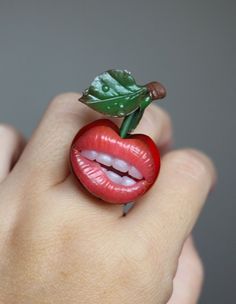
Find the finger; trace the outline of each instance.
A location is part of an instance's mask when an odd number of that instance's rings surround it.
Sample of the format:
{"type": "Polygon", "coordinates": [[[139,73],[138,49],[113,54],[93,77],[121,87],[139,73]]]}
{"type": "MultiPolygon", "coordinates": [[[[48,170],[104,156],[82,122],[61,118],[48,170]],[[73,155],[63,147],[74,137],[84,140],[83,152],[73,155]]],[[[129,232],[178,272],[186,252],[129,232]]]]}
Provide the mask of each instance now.
{"type": "Polygon", "coordinates": [[[145,234],[149,235],[154,238],[159,242],[162,242],[163,247],[171,254],[177,254],[182,247],[184,241],[192,229],[206,200],[208,194],[213,185],[216,178],[215,169],[210,159],[200,152],[190,149],[171,151],[163,157],[161,166],[160,175],[156,183],[153,187],[133,208],[128,215],[127,220],[129,217],[135,227],[141,226],[145,234]]]}
{"type": "Polygon", "coordinates": [[[156,143],[162,154],[167,151],[172,144],[173,142],[173,132],[172,123],[170,117],[167,113],[167,112],[160,108],[152,104],[146,110],[143,117],[138,126],[135,130],[135,133],[138,133],[145,134],[151,137],[156,143]]]}
{"type": "Polygon", "coordinates": [[[15,169],[15,174],[20,174],[22,178],[29,179],[33,179],[38,188],[48,188],[52,185],[58,184],[61,181],[69,174],[69,167],[68,162],[70,145],[73,138],[77,131],[84,125],[95,119],[99,119],[99,114],[93,111],[89,111],[87,107],[78,102],[81,95],[76,93],[66,93],[56,97],[51,101],[40,122],[27,145],[19,163],[17,165],[15,169]]]}
{"type": "Polygon", "coordinates": [[[186,241],[183,248],[180,256],[176,275],[174,280],[173,289],[173,293],[169,301],[168,300],[168,304],[194,304],[198,303],[198,300],[201,292],[204,275],[203,265],[191,237],[189,237],[186,241]]]}
{"type": "Polygon", "coordinates": [[[15,162],[16,162],[24,147],[25,142],[22,136],[17,130],[10,126],[1,124],[3,125],[0,125],[0,148],[1,146],[0,153],[0,182],[1,182],[6,178],[13,166],[15,162]]]}
{"type": "MultiPolygon", "coordinates": [[[[103,116],[90,109],[83,104],[78,102],[80,95],[75,93],[68,93],[56,97],[49,106],[39,125],[26,148],[22,157],[21,166],[18,171],[22,171],[26,167],[28,176],[34,176],[34,183],[37,179],[43,186],[47,188],[62,182],[69,174],[68,158],[70,146],[73,138],[79,129],[88,123],[103,116]]],[[[157,108],[152,111],[150,109],[144,117],[145,123],[142,122],[139,130],[150,134],[157,139],[161,145],[167,142],[171,132],[170,121],[165,113],[157,108]],[[154,115],[156,119],[153,121],[154,115]]]]}

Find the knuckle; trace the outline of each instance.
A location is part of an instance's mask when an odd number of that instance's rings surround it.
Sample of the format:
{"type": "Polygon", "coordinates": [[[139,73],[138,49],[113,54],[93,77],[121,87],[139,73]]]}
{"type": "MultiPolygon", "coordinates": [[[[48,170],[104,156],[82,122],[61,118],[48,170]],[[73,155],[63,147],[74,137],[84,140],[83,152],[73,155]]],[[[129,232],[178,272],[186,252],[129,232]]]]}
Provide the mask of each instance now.
{"type": "Polygon", "coordinates": [[[49,109],[54,110],[52,111],[59,110],[59,111],[61,110],[68,109],[66,108],[71,106],[69,106],[73,100],[77,102],[80,97],[80,94],[71,92],[67,92],[69,93],[62,93],[58,95],[53,98],[49,105],[49,109]]]}
{"type": "Polygon", "coordinates": [[[171,124],[171,119],[168,113],[164,110],[154,105],[150,105],[152,106],[148,107],[144,116],[145,117],[146,115],[146,120],[150,123],[152,123],[156,125],[157,118],[159,119],[164,126],[170,126],[171,124]]]}
{"type": "Polygon", "coordinates": [[[137,272],[143,273],[147,275],[148,276],[143,277],[144,280],[150,278],[155,273],[156,276],[156,270],[160,268],[161,268],[161,266],[158,247],[157,249],[155,245],[157,243],[151,239],[143,234],[136,234],[136,236],[132,237],[131,242],[133,244],[132,247],[126,247],[124,256],[126,257],[126,261],[128,261],[129,265],[129,267],[137,272]]]}
{"type": "Polygon", "coordinates": [[[150,133],[154,138],[158,138],[159,144],[159,145],[163,145],[164,144],[170,140],[172,135],[172,126],[171,119],[168,113],[162,109],[158,108],[157,106],[151,105],[151,106],[147,108],[143,117],[138,127],[140,132],[145,133],[147,133],[150,137],[150,133]]]}
{"type": "Polygon", "coordinates": [[[158,115],[159,117],[159,110],[156,106],[152,105],[150,105],[146,110],[144,116],[146,119],[146,120],[151,122],[152,121],[157,118],[158,115]]]}
{"type": "Polygon", "coordinates": [[[215,170],[214,166],[212,162],[206,155],[199,151],[192,149],[186,149],[170,152],[166,157],[168,158],[168,162],[177,173],[197,181],[203,180],[204,182],[207,180],[213,182],[215,175],[215,170]]]}
{"type": "Polygon", "coordinates": [[[154,295],[158,290],[161,298],[166,299],[166,303],[172,293],[173,289],[173,280],[172,271],[169,269],[170,267],[164,258],[163,253],[158,250],[155,245],[157,243],[149,239],[142,239],[144,238],[132,241],[132,248],[129,247],[126,253],[126,262],[123,269],[121,270],[130,283],[135,282],[135,286],[138,290],[142,290],[144,298],[147,299],[150,295],[154,295]]]}
{"type": "Polygon", "coordinates": [[[159,115],[166,124],[167,125],[171,125],[171,118],[168,112],[161,108],[159,108],[155,106],[153,107],[156,109],[156,113],[158,113],[155,115],[159,115]]]}
{"type": "MultiPolygon", "coordinates": [[[[154,257],[153,249],[151,245],[146,242],[144,243],[142,243],[134,245],[132,249],[130,247],[127,253],[127,258],[128,256],[129,260],[138,265],[139,263],[143,261],[147,264],[152,264],[154,257]]],[[[145,268],[147,268],[146,266],[145,268]]]]}

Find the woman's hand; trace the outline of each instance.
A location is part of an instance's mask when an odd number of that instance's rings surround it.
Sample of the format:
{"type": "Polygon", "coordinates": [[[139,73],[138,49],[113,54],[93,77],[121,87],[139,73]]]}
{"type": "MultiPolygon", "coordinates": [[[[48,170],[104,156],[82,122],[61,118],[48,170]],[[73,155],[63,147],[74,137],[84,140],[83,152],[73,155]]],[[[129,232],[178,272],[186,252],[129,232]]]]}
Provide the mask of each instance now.
{"type": "MultiPolygon", "coordinates": [[[[150,191],[138,201],[126,216],[122,218],[122,210],[121,206],[104,203],[91,196],[79,186],[69,171],[68,158],[71,141],[78,130],[87,123],[101,117],[78,102],[79,94],[70,93],[56,97],[50,105],[35,132],[16,163],[24,145],[24,141],[16,131],[6,126],[0,127],[0,252],[0,302],[5,304],[70,303],[102,304],[110,303],[155,304],[159,303],[184,304],[196,303],[200,292],[203,274],[201,263],[189,235],[196,221],[215,179],[215,170],[210,160],[203,154],[191,149],[186,149],[165,153],[162,159],[161,171],[158,180],[150,191]]],[[[172,140],[170,120],[166,113],[154,106],[150,106],[138,128],[137,132],[145,133],[152,137],[164,153],[172,140]]]]}

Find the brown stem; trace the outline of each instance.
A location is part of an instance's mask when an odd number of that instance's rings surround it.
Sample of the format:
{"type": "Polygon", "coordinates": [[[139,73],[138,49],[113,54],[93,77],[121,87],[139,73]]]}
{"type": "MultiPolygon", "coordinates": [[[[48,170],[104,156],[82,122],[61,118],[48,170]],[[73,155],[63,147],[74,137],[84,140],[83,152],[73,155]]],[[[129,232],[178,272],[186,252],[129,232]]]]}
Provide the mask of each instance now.
{"type": "Polygon", "coordinates": [[[151,82],[147,84],[146,85],[146,86],[150,94],[150,96],[152,99],[153,100],[163,99],[166,95],[166,90],[164,86],[159,82],[151,82]]]}

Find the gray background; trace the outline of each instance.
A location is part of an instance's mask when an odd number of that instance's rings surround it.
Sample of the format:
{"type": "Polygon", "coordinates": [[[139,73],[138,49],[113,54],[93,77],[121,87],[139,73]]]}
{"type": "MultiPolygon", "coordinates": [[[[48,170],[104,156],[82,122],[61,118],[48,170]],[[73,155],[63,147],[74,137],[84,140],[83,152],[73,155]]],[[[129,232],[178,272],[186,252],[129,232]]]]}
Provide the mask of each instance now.
{"type": "Polygon", "coordinates": [[[235,231],[236,225],[234,213],[236,209],[235,200],[235,144],[236,114],[235,99],[236,91],[235,84],[236,64],[235,60],[236,48],[236,2],[227,0],[183,1],[105,1],[51,1],[4,1],[0,0],[0,121],[11,123],[29,136],[36,125],[49,100],[55,95],[64,91],[80,91],[87,87],[95,75],[109,68],[125,68],[131,71],[140,84],[156,79],[164,83],[168,89],[168,99],[161,105],[171,113],[175,128],[175,143],[177,147],[194,146],[206,151],[214,160],[219,172],[219,181],[215,192],[210,196],[206,207],[195,230],[195,237],[206,267],[206,278],[201,303],[236,303],[235,296],[235,231]]]}

